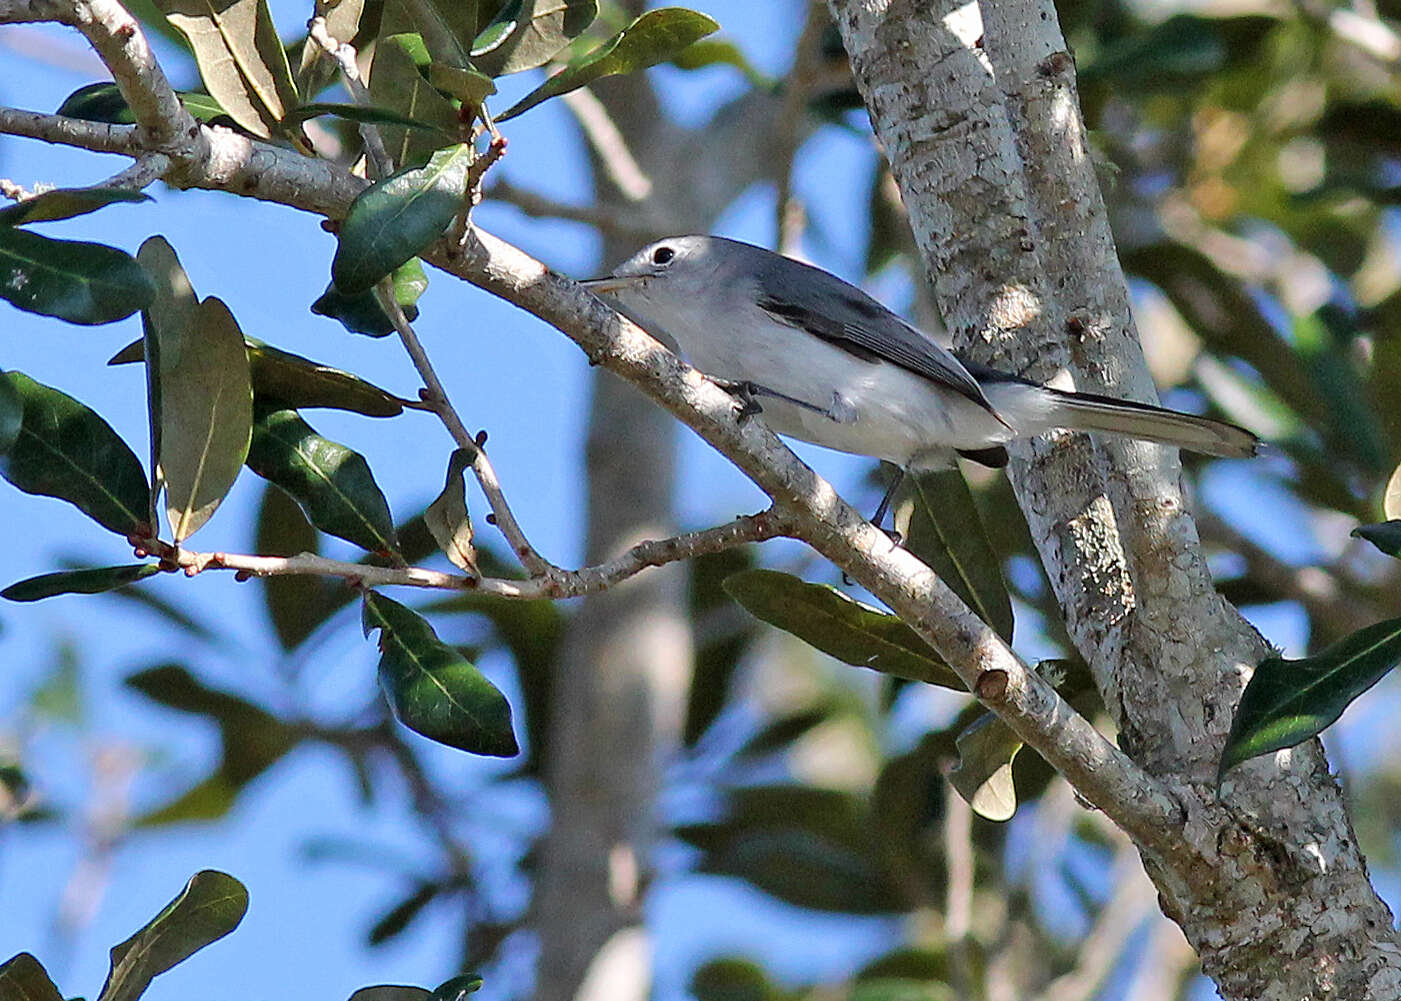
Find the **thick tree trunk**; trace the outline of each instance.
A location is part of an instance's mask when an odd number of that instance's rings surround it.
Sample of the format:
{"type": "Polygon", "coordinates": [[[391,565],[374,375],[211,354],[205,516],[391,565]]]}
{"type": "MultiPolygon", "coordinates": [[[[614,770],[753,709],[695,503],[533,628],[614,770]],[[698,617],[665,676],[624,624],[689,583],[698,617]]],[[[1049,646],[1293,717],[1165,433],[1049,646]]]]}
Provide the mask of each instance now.
{"type": "MultiPolygon", "coordinates": [[[[1217,796],[1214,769],[1241,689],[1267,646],[1215,593],[1183,498],[1176,455],[1150,445],[1089,441],[1082,436],[1040,441],[1018,452],[1010,473],[1075,642],[1093,669],[1128,752],[1178,797],[1185,815],[1180,854],[1143,854],[1166,913],[1181,925],[1226,999],[1393,999],[1401,995],[1401,950],[1387,910],[1372,890],[1342,799],[1316,740],[1235,770],[1217,796]]],[[[944,318],[959,343],[983,359],[1042,378],[1067,368],[1079,387],[1153,399],[1081,123],[1072,65],[1050,0],[988,0],[983,4],[905,0],[830,0],[877,134],[884,144],[934,280],[944,318]]]]}

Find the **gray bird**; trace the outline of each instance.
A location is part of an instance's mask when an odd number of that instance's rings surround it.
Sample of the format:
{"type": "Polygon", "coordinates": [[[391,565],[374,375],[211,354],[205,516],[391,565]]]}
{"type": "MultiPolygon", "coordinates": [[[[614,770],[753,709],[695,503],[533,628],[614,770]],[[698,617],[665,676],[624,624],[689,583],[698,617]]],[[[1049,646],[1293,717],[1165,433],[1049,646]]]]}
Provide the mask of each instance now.
{"type": "Polygon", "coordinates": [[[752,245],[709,235],[668,237],[642,249],[607,276],[582,283],[642,327],[674,343],[694,367],[727,387],[764,398],[761,411],[773,431],[840,451],[884,459],[904,469],[947,467],[956,452],[993,467],[1007,464],[1006,442],[1056,429],[1117,434],[1221,457],[1253,457],[1262,444],[1254,434],[1236,425],[1140,403],[1052,388],[957,357],[856,287],[824,271],[752,245]]]}

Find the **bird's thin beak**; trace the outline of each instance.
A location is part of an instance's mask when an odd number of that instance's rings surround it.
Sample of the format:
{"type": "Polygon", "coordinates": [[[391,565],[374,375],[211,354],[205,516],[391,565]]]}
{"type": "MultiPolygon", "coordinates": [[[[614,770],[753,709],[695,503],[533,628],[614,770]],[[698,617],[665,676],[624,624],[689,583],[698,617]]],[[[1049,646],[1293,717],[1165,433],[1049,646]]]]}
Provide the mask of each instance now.
{"type": "Polygon", "coordinates": [[[627,287],[634,279],[630,277],[606,276],[592,279],[581,280],[578,284],[597,294],[606,294],[627,287]]]}

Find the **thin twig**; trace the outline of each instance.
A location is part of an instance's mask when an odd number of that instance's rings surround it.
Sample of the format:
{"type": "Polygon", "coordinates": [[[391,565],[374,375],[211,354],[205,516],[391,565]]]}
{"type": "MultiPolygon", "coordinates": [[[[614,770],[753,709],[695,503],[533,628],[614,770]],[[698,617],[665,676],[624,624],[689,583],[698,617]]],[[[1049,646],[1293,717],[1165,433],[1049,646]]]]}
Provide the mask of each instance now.
{"type": "Polygon", "coordinates": [[[802,124],[821,63],[821,38],[831,19],[824,3],[813,0],[809,4],[804,26],[795,46],[794,60],[783,95],[783,108],[778,120],[779,136],[776,144],[779,161],[776,212],[777,245],[779,252],[790,256],[797,254],[807,215],[793,194],[793,174],[794,162],[804,134],[802,124]]]}
{"type": "Polygon", "coordinates": [[[761,513],[744,516],[720,526],[661,539],[641,541],[613,560],[571,571],[556,569],[552,574],[523,580],[480,578],[416,567],[383,567],[331,559],[308,553],[280,557],[186,550],[157,540],[136,540],[137,555],[156,555],[166,567],[194,576],[207,570],[232,570],[245,577],[300,576],[308,575],[341,578],[359,587],[405,586],[452,591],[464,591],[522,600],[574,598],[607,590],[643,570],[786,535],[792,530],[787,519],[773,508],[761,513]]]}
{"type": "Polygon", "coordinates": [[[0,108],[0,133],[82,148],[90,151],[137,156],[144,149],[136,126],[93,122],[50,114],[11,108],[0,108]]]}
{"type": "MultiPolygon", "coordinates": [[[[319,15],[311,18],[308,22],[309,39],[315,42],[336,62],[353,103],[366,107],[372,104],[369,92],[360,77],[356,50],[349,43],[337,39],[330,34],[325,18],[319,15]]],[[[393,172],[394,165],[376,125],[369,122],[361,122],[359,128],[374,178],[382,178],[393,172]]]]}
{"type": "Polygon", "coordinates": [[[624,198],[634,202],[643,202],[652,194],[653,184],[630,150],[626,140],[600,100],[585,87],[566,94],[561,98],[575,117],[590,145],[597,155],[605,173],[624,198]]]}
{"type": "Polygon", "coordinates": [[[510,204],[532,218],[551,218],[577,222],[597,228],[601,233],[625,237],[645,242],[655,238],[657,230],[642,213],[622,211],[601,205],[575,205],[559,202],[515,185],[505,179],[499,179],[485,193],[486,198],[510,204]]]}
{"type": "Polygon", "coordinates": [[[129,166],[93,187],[122,188],[137,191],[142,190],[164,176],[171,166],[171,157],[161,153],[153,153],[142,156],[129,166]]]}
{"type": "Polygon", "coordinates": [[[944,915],[944,935],[949,953],[952,985],[959,997],[971,997],[974,992],[973,960],[969,937],[971,930],[975,867],[972,838],[972,809],[951,784],[945,782],[944,846],[946,873],[946,885],[944,915]]]}

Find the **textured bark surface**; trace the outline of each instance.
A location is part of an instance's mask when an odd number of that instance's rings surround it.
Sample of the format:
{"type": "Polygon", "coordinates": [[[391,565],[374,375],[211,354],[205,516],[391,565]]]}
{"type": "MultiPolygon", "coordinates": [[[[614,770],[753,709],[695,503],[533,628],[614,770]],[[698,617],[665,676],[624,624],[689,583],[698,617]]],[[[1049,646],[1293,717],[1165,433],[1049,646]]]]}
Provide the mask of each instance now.
{"type": "MultiPolygon", "coordinates": [[[[1180,923],[1225,997],[1233,999],[1386,998],[1401,996],[1401,955],[1388,912],[1372,891],[1342,799],[1316,741],[1235,770],[1217,798],[1213,773],[1237,698],[1266,644],[1213,590],[1183,495],[1176,456],[1154,446],[1068,437],[1036,442],[1017,453],[1010,473],[1075,643],[1092,667],[1121,732],[1120,744],[1180,799],[1186,819],[1178,846],[1143,854],[1167,914],[1180,923]]],[[[982,360],[1043,379],[1067,370],[1080,388],[1153,400],[1079,114],[1072,63],[1049,2],[928,3],[915,0],[831,0],[874,126],[887,151],[954,339],[982,360]]]]}

